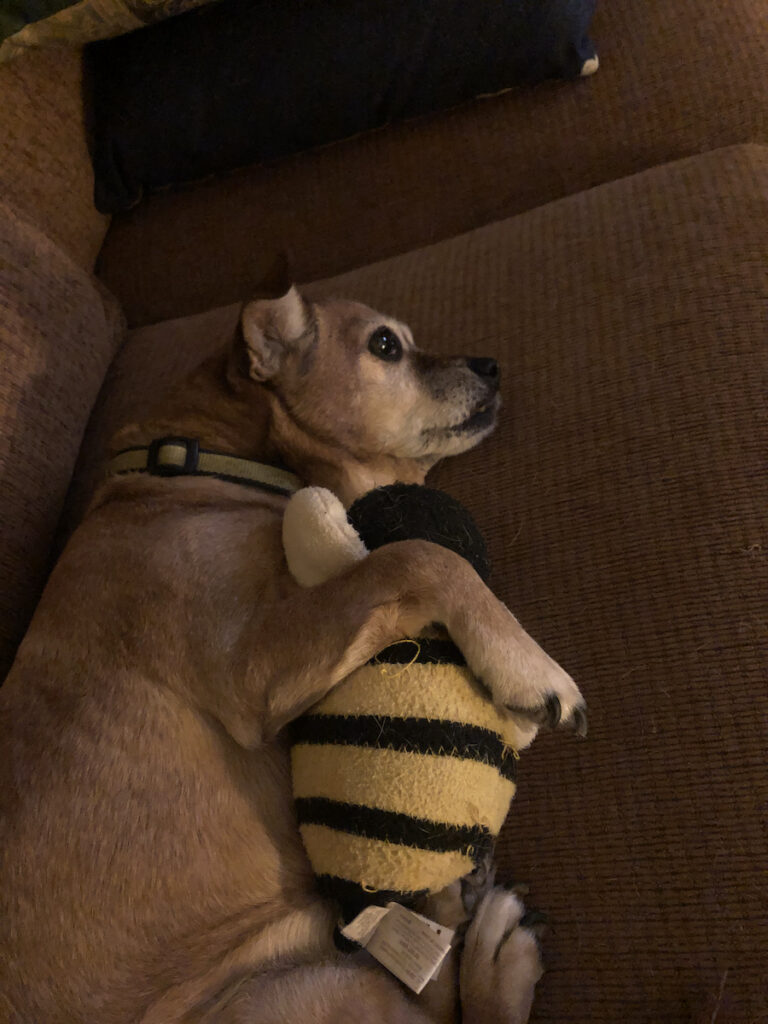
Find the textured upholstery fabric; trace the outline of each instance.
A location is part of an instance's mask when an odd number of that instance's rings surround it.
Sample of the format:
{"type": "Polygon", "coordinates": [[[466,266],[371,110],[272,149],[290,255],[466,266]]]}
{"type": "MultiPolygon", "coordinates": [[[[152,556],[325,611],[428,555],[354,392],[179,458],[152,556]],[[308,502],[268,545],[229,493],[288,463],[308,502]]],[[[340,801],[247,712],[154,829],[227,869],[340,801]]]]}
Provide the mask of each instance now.
{"type": "MultiPolygon", "coordinates": [[[[600,73],[585,81],[521,89],[435,117],[412,122],[176,192],[156,195],[114,222],[101,255],[100,275],[124,304],[130,323],[137,325],[199,311],[235,300],[254,286],[279,249],[291,250],[300,280],[316,279],[434,242],[598,184],[681,157],[737,143],[768,141],[768,22],[762,0],[737,0],[720,4],[705,0],[606,0],[597,7],[592,34],[602,61],[600,73]]],[[[587,235],[584,248],[603,242],[587,235]]]]}
{"type": "Polygon", "coordinates": [[[97,212],[93,204],[93,174],[87,147],[81,97],[81,53],[76,50],[62,48],[48,51],[37,51],[0,66],[0,199],[10,202],[32,223],[59,245],[80,265],[91,271],[110,219],[97,212]]]}
{"type": "MultiPolygon", "coordinates": [[[[765,240],[768,235],[768,148],[733,147],[649,171],[315,286],[309,291],[357,296],[408,320],[424,348],[494,356],[501,360],[506,407],[498,433],[483,448],[438,469],[431,480],[465,501],[486,534],[494,567],[491,583],[537,638],[579,679],[590,705],[590,736],[584,742],[562,735],[540,737],[520,765],[519,790],[498,849],[504,874],[531,882],[534,902],[550,911],[556,926],[533,1020],[575,1024],[710,1021],[708,1003],[724,985],[717,1021],[754,1022],[768,1011],[765,812],[768,784],[765,768],[766,666],[765,466],[766,320],[765,240]]],[[[116,363],[89,433],[90,452],[97,450],[100,432],[138,409],[233,326],[235,308],[136,332],[116,363]]]]}
{"type": "Polygon", "coordinates": [[[4,677],[35,606],[47,574],[51,546],[86,423],[122,331],[114,301],[60,249],[8,206],[0,204],[0,359],[3,369],[0,379],[0,563],[0,681],[4,677]]]}

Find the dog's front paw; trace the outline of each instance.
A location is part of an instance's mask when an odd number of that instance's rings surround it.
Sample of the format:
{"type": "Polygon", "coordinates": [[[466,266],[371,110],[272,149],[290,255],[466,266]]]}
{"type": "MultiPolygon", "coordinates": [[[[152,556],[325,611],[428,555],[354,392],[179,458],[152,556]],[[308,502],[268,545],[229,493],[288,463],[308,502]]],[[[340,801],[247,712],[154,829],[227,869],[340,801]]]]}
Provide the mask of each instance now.
{"type": "Polygon", "coordinates": [[[495,704],[513,713],[520,723],[522,747],[532,740],[540,726],[567,726],[584,737],[587,731],[586,704],[576,684],[567,672],[538,645],[504,606],[500,605],[501,613],[496,622],[479,629],[463,648],[469,666],[490,692],[495,704]]]}
{"type": "Polygon", "coordinates": [[[488,852],[470,873],[436,893],[430,893],[416,902],[413,909],[436,922],[444,925],[461,934],[465,932],[485,894],[493,888],[495,877],[495,865],[492,852],[488,852]]]}
{"type": "Polygon", "coordinates": [[[526,915],[525,908],[516,892],[496,887],[485,894],[467,931],[460,967],[460,987],[463,1021],[467,1024],[485,1024],[490,1021],[503,1021],[509,1024],[525,1024],[529,1017],[536,984],[543,974],[538,938],[541,915],[526,915]]]}
{"type": "Polygon", "coordinates": [[[520,702],[518,697],[506,693],[503,703],[507,710],[536,730],[541,727],[553,729],[559,726],[569,729],[582,738],[587,735],[588,725],[586,703],[573,679],[552,659],[547,657],[549,664],[543,667],[533,694],[530,698],[530,703],[520,702]]]}
{"type": "Polygon", "coordinates": [[[478,907],[487,893],[493,889],[496,873],[496,869],[493,852],[488,852],[479,861],[472,872],[461,879],[461,895],[462,903],[468,918],[474,917],[478,907]]]}
{"type": "Polygon", "coordinates": [[[368,551],[354,528],[348,521],[345,508],[333,492],[321,487],[306,487],[296,492],[289,501],[283,518],[283,543],[288,567],[295,579],[303,586],[315,586],[338,575],[366,556],[368,551]]]}

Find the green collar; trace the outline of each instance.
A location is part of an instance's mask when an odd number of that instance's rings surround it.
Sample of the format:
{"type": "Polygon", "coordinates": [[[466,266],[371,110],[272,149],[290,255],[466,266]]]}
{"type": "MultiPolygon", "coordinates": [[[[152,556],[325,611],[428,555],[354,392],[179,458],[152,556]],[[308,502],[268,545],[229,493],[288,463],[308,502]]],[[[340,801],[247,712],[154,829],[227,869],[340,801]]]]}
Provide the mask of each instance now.
{"type": "Polygon", "coordinates": [[[143,473],[164,477],[188,476],[211,477],[288,496],[300,488],[302,484],[298,477],[286,470],[249,460],[200,448],[199,442],[195,439],[176,437],[165,437],[153,441],[149,446],[127,448],[118,453],[108,464],[107,471],[110,476],[128,473],[143,473]]]}

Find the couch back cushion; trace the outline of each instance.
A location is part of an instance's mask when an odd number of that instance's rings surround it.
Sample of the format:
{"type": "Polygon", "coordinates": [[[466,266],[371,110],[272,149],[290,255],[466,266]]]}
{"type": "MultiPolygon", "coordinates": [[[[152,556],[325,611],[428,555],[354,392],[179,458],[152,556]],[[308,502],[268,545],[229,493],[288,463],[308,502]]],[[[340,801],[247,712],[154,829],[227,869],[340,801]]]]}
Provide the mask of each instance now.
{"type": "Polygon", "coordinates": [[[744,142],[768,142],[768,23],[762,2],[739,0],[718,4],[708,0],[610,0],[598,5],[593,25],[602,63],[599,74],[576,83],[552,81],[532,89],[521,88],[436,115],[408,122],[180,189],[157,193],[127,213],[115,217],[100,257],[100,276],[121,301],[132,326],[203,311],[235,300],[258,286],[279,250],[290,249],[301,281],[324,279],[537,207],[558,198],[689,155],[744,142]]]}
{"type": "Polygon", "coordinates": [[[0,205],[0,409],[0,609],[0,680],[5,676],[46,579],[55,533],[86,424],[106,371],[122,335],[122,321],[113,299],[55,243],[7,204],[0,205]]]}

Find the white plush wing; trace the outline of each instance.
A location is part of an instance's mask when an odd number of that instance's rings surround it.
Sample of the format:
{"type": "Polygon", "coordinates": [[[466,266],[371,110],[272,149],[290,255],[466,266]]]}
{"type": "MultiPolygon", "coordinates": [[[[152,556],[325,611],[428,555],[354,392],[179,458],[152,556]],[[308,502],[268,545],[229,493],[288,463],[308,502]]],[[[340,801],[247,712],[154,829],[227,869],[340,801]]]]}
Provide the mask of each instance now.
{"type": "Polygon", "coordinates": [[[341,573],[366,556],[368,551],[357,533],[349,522],[343,505],[331,491],[320,487],[306,487],[296,492],[289,501],[283,518],[283,543],[289,570],[300,585],[308,587],[316,585],[341,573]]]}

